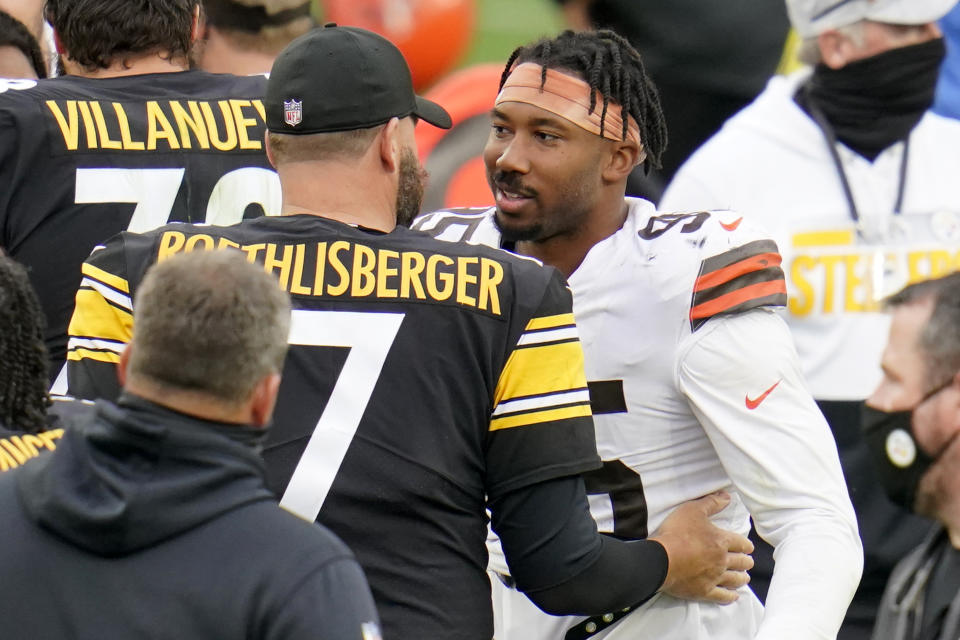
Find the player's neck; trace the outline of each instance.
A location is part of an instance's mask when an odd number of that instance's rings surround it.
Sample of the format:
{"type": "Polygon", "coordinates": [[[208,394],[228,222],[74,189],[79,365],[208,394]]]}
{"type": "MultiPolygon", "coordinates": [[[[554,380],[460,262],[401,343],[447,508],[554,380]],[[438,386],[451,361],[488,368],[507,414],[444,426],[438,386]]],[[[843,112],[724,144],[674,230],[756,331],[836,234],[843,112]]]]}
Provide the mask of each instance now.
{"type": "Polygon", "coordinates": [[[545,263],[556,268],[567,278],[575,272],[593,246],[615,233],[622,227],[627,216],[628,206],[621,196],[619,200],[620,206],[606,205],[595,209],[593,213],[587,216],[586,221],[571,232],[556,235],[542,241],[521,241],[516,243],[515,251],[520,254],[536,258],[545,263]]]}
{"type": "Polygon", "coordinates": [[[188,69],[188,62],[183,58],[171,58],[155,53],[137,57],[129,56],[115,59],[108,68],[88,69],[78,64],[67,56],[63,56],[63,63],[68,75],[98,79],[160,73],[182,72],[188,69]]]}
{"type": "Polygon", "coordinates": [[[353,167],[334,166],[334,163],[292,163],[279,168],[283,196],[282,215],[310,214],[389,233],[396,227],[396,191],[384,180],[373,179],[370,173],[353,167]]]}
{"type": "Polygon", "coordinates": [[[275,56],[255,51],[231,47],[228,40],[211,27],[208,38],[200,44],[199,68],[212,73],[229,73],[237,75],[251,75],[267,73],[271,70],[275,56]]]}

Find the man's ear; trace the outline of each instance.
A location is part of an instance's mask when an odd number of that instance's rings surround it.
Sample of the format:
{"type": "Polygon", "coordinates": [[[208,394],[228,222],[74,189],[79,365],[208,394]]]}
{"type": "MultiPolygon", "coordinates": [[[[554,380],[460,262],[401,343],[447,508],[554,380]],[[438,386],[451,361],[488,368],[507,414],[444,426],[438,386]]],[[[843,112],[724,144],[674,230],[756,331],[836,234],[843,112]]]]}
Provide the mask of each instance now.
{"type": "Polygon", "coordinates": [[[277,168],[272,148],[270,142],[270,131],[265,129],[264,134],[264,147],[267,159],[270,165],[275,169],[277,168]]]}
{"type": "Polygon", "coordinates": [[[824,64],[832,69],[839,69],[846,65],[848,61],[849,50],[852,44],[847,36],[841,32],[835,29],[830,29],[817,36],[817,43],[820,51],[821,59],[824,64]]]}
{"type": "Polygon", "coordinates": [[[281,375],[278,373],[273,373],[262,379],[255,387],[251,397],[251,421],[254,427],[264,427],[268,425],[273,413],[281,381],[281,375]]]}
{"type": "Polygon", "coordinates": [[[117,378],[120,385],[122,388],[126,385],[129,363],[133,347],[132,343],[128,343],[126,347],[121,354],[117,369],[117,378]]]}
{"type": "Polygon", "coordinates": [[[202,11],[200,3],[197,3],[194,8],[193,16],[192,20],[190,42],[194,43],[202,37],[205,30],[205,21],[203,18],[202,11]]]}
{"type": "Polygon", "coordinates": [[[389,120],[380,133],[379,148],[380,158],[384,168],[388,173],[393,173],[399,171],[399,163],[401,150],[399,126],[400,122],[396,116],[389,120]]]}
{"type": "Polygon", "coordinates": [[[643,151],[634,141],[607,141],[608,147],[608,154],[601,176],[606,183],[614,183],[625,180],[642,159],[641,155],[643,151]]]}

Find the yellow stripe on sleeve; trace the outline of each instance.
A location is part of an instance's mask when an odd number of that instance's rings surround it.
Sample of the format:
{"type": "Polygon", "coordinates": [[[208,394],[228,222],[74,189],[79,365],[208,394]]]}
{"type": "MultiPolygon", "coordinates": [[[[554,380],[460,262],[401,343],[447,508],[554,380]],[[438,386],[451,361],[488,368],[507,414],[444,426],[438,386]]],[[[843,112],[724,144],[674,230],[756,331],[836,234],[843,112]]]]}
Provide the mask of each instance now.
{"type": "MultiPolygon", "coordinates": [[[[515,349],[510,356],[502,372],[495,392],[494,401],[495,407],[501,403],[517,398],[586,388],[587,384],[584,369],[583,351],[579,340],[515,349]]],[[[571,321],[573,315],[567,314],[571,321]]]]}
{"type": "Polygon", "coordinates": [[[591,417],[591,409],[587,404],[556,409],[552,409],[492,419],[489,430],[493,431],[510,428],[579,417],[591,417]]]}
{"type": "Polygon", "coordinates": [[[95,279],[116,289],[125,293],[129,294],[129,284],[125,279],[98,268],[88,263],[82,264],[82,274],[95,279]]]}
{"type": "Polygon", "coordinates": [[[574,317],[572,313],[565,313],[556,315],[532,318],[526,326],[525,331],[529,331],[554,328],[574,324],[574,317]]]}
{"type": "Polygon", "coordinates": [[[97,291],[92,289],[81,289],[77,292],[75,310],[70,322],[68,331],[70,336],[80,336],[98,339],[112,340],[127,343],[132,338],[133,324],[133,316],[129,312],[109,304],[105,298],[97,291]]]}

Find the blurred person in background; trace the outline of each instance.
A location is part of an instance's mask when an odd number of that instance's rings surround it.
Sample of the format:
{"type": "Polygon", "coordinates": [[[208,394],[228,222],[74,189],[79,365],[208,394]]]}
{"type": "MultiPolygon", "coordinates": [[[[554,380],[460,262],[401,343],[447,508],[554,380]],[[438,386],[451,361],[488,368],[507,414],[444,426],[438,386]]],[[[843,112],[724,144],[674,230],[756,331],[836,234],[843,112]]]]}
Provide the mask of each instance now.
{"type": "MultiPolygon", "coordinates": [[[[60,373],[67,351],[67,327],[80,277],[80,265],[96,244],[123,230],[145,231],[172,221],[231,222],[279,209],[279,182],[263,150],[265,78],[210,74],[188,68],[188,56],[199,29],[199,0],[48,0],[45,14],[54,28],[68,76],[34,82],[7,83],[0,95],[0,247],[27,267],[46,317],[45,339],[51,358],[51,377],[60,373]]],[[[103,349],[103,345],[87,343],[85,349],[103,349]]]]}
{"type": "MultiPolygon", "coordinates": [[[[803,40],[799,56],[811,66],[786,77],[774,77],[755,102],[735,116],[683,165],[666,192],[661,205],[667,209],[731,207],[773,233],[783,254],[790,298],[786,313],[809,385],[833,430],[865,544],[865,573],[840,638],[867,638],[884,585],[894,564],[921,539],[927,523],[886,499],[871,468],[859,428],[859,403],[868,396],[880,378],[879,357],[889,321],[879,301],[910,282],[946,273],[960,265],[960,153],[960,122],[930,112],[945,47],[936,22],[955,6],[957,0],[786,0],[792,24],[803,40]]],[[[756,587],[770,571],[760,554],[752,579],[756,587]]]]}
{"type": "Polygon", "coordinates": [[[892,315],[889,337],[882,356],[883,379],[866,402],[863,417],[864,434],[884,488],[892,501],[937,521],[922,543],[896,565],[885,591],[873,635],[873,640],[957,640],[960,636],[960,436],[960,271],[951,275],[910,285],[885,302],[892,315]]]}
{"type": "Polygon", "coordinates": [[[201,36],[195,47],[194,64],[199,68],[212,73],[230,73],[238,75],[262,74],[269,72],[274,60],[287,44],[316,25],[311,15],[311,2],[307,0],[203,0],[204,17],[201,36]]]}
{"type": "Polygon", "coordinates": [[[719,128],[726,119],[745,106],[761,91],[781,60],[789,26],[784,6],[775,0],[669,0],[557,0],[567,20],[576,29],[601,28],[610,29],[626,37],[641,54],[648,72],[656,85],[667,121],[670,138],[662,159],[662,168],[647,177],[635,172],[628,184],[628,194],[641,195],[656,203],[675,172],[687,157],[719,128]]]}
{"type": "Polygon", "coordinates": [[[947,51],[940,73],[933,111],[942,115],[960,119],[960,5],[957,5],[945,16],[938,22],[943,33],[947,51]]]}
{"type": "Polygon", "coordinates": [[[37,77],[48,77],[54,73],[57,65],[56,47],[53,39],[51,26],[46,22],[44,15],[45,0],[0,0],[0,10],[8,13],[24,25],[39,44],[45,68],[44,74],[37,77]]]}
{"type": "Polygon", "coordinates": [[[39,44],[34,36],[21,22],[4,11],[0,10],[0,78],[18,78],[35,79],[47,77],[47,71],[39,44]]]}

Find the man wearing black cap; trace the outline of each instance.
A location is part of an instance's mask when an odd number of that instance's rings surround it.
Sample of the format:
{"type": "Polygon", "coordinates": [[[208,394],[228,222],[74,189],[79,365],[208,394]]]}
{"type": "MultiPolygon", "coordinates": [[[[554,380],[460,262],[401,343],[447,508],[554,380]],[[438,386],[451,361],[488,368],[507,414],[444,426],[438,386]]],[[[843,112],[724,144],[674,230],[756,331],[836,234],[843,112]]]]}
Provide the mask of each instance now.
{"type": "Polygon", "coordinates": [[[132,333],[131,302],[147,265],[184,251],[232,248],[263,264],[292,296],[291,345],[272,429],[263,449],[269,478],[285,509],[328,526],[352,548],[367,573],[388,639],[489,640],[493,633],[484,543],[488,506],[518,587],[547,612],[598,614],[633,606],[662,589],[679,596],[730,602],[750,565],[748,540],[713,527],[706,518],[726,506],[729,496],[715,494],[680,507],[649,540],[625,542],[599,535],[589,513],[581,473],[598,467],[583,360],[567,286],[557,271],[491,248],[444,243],[406,228],[422,196],[423,172],[415,158],[415,120],[449,128],[450,116],[439,106],[414,95],[408,69],[399,51],[384,38],[364,30],[332,25],[299,38],[277,58],[267,93],[268,152],[283,184],[283,216],[260,218],[221,228],[171,225],[146,235],[120,234],[87,261],[70,332],[80,358],[71,361],[71,392],[87,398],[116,396],[115,363],[132,333]]]}

